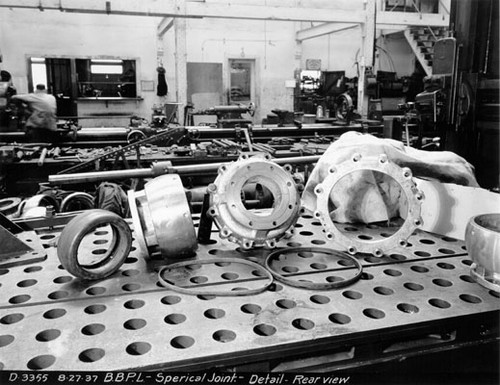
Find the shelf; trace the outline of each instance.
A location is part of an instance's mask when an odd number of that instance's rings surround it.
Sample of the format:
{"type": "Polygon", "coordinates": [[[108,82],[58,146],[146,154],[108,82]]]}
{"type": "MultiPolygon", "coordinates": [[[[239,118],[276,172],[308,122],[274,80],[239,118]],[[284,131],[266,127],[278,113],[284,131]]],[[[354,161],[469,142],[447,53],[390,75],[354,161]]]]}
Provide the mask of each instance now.
{"type": "Polygon", "coordinates": [[[116,102],[139,101],[141,101],[144,99],[141,97],[81,97],[76,99],[78,100],[76,101],[89,102],[111,102],[109,101],[116,102]]]}
{"type": "Polygon", "coordinates": [[[136,84],[136,82],[116,81],[108,81],[104,82],[94,81],[81,81],[77,83],[80,84],[103,84],[108,85],[106,84],[115,85],[132,84],[136,84]]]}

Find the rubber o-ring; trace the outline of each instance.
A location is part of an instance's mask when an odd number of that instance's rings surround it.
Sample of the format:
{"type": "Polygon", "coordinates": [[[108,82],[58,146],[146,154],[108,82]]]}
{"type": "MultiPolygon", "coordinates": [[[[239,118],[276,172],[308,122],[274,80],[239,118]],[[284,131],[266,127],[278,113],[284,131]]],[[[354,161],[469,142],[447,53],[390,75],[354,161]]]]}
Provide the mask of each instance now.
{"type": "Polygon", "coordinates": [[[100,279],[109,276],[118,270],[129,254],[132,243],[132,236],[130,228],[125,220],[116,214],[107,210],[95,209],[86,211],[74,217],[62,231],[58,242],[57,253],[59,259],[63,267],[70,273],[75,276],[83,279],[92,280],[100,279]],[[83,238],[97,227],[104,225],[110,225],[113,231],[113,237],[107,257],[95,264],[88,266],[80,264],[78,260],[78,250],[83,238]]]}
{"type": "Polygon", "coordinates": [[[186,261],[170,264],[161,268],[158,274],[158,280],[163,287],[182,294],[197,295],[208,295],[223,296],[227,297],[232,296],[246,296],[258,294],[266,290],[273,282],[273,275],[266,269],[262,266],[254,262],[237,258],[216,258],[214,259],[204,260],[186,261]],[[188,266],[193,265],[200,265],[215,264],[220,263],[240,264],[252,267],[263,274],[267,279],[267,283],[258,288],[252,289],[231,291],[213,290],[204,288],[200,289],[194,288],[194,289],[178,286],[169,282],[163,276],[166,271],[188,266]]]}
{"type": "Polygon", "coordinates": [[[277,281],[293,287],[311,290],[328,290],[341,288],[352,284],[361,278],[363,268],[360,262],[352,256],[346,253],[336,250],[327,248],[315,247],[296,247],[294,248],[286,248],[277,250],[269,254],[266,259],[265,264],[266,267],[277,281]],[[357,273],[352,277],[341,281],[329,283],[316,283],[301,281],[291,280],[274,270],[271,265],[273,260],[281,254],[299,253],[300,252],[321,253],[346,259],[352,261],[357,269],[357,273]]]}

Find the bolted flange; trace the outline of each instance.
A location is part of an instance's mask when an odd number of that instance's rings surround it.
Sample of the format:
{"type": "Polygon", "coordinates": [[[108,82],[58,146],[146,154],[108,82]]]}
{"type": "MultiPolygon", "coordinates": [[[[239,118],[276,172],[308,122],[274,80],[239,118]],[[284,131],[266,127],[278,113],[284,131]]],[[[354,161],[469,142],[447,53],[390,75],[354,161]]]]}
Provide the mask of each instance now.
{"type": "Polygon", "coordinates": [[[298,188],[289,169],[285,169],[270,160],[269,155],[259,154],[252,157],[243,154],[237,161],[221,166],[218,176],[208,189],[210,196],[210,205],[209,214],[213,217],[222,237],[239,244],[245,249],[264,246],[274,248],[278,240],[285,235],[289,234],[297,220],[301,209],[298,188]],[[268,189],[272,195],[274,200],[272,207],[263,209],[249,210],[244,206],[241,197],[242,190],[247,183],[257,183],[268,189]]]}
{"type": "Polygon", "coordinates": [[[314,216],[320,220],[324,228],[326,237],[344,246],[348,253],[355,254],[359,252],[372,254],[377,257],[383,256],[385,252],[396,247],[404,247],[408,238],[414,230],[422,225],[421,212],[421,204],[424,198],[423,194],[416,186],[412,178],[412,174],[410,168],[401,168],[387,158],[386,153],[378,156],[366,156],[356,153],[349,159],[329,169],[329,173],[322,183],[316,186],[315,191],[317,198],[317,205],[314,216]],[[407,215],[403,224],[395,234],[386,238],[375,240],[363,240],[340,231],[331,219],[335,216],[335,211],[330,211],[329,203],[331,194],[335,186],[342,178],[352,172],[368,170],[380,172],[393,178],[401,188],[407,202],[407,215]]]}

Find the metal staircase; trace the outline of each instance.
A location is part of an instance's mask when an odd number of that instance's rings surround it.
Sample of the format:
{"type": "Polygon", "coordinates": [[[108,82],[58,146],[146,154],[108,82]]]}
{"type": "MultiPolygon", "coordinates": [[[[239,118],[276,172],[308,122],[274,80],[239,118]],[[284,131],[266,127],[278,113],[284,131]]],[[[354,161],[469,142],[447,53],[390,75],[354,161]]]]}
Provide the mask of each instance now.
{"type": "Polygon", "coordinates": [[[404,35],[417,58],[425,71],[427,76],[432,76],[432,67],[434,52],[434,46],[437,40],[451,36],[451,32],[447,28],[431,27],[422,27],[420,28],[408,28],[404,31],[404,35]]]}

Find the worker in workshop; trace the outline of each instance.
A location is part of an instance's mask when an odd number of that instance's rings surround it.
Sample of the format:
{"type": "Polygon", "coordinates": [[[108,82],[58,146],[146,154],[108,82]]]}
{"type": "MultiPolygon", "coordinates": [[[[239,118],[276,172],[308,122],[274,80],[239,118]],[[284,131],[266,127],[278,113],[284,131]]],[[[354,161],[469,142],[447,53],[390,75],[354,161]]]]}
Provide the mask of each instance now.
{"type": "Polygon", "coordinates": [[[14,95],[11,99],[20,101],[27,104],[31,113],[26,122],[26,134],[32,139],[38,142],[51,142],[55,139],[56,131],[56,116],[57,106],[55,97],[47,93],[45,85],[41,84],[38,84],[34,93],[19,95],[14,95]]]}
{"type": "Polygon", "coordinates": [[[0,72],[0,128],[8,128],[11,118],[11,109],[10,100],[12,96],[16,94],[16,90],[13,84],[11,75],[8,71],[2,70],[0,72]]]}

